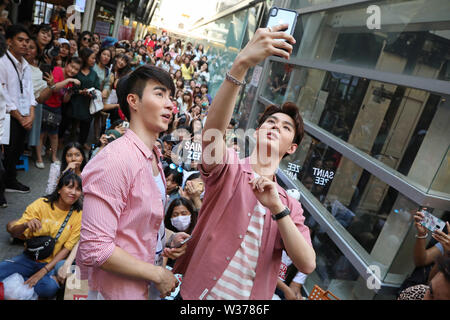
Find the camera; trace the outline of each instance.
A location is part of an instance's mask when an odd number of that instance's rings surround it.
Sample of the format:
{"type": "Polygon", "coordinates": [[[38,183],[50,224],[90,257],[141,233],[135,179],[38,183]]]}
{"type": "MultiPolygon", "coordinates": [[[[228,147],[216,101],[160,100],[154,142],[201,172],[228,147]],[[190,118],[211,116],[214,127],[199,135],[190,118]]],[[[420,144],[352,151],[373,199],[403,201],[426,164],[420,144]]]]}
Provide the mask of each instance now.
{"type": "Polygon", "coordinates": [[[106,137],[108,142],[109,143],[110,143],[115,140],[115,137],[112,135],[110,135],[106,137]]]}
{"type": "Polygon", "coordinates": [[[56,46],[57,47],[53,46],[51,48],[44,50],[44,54],[49,57],[52,58],[54,58],[58,56],[60,51],[60,47],[56,46]]]}

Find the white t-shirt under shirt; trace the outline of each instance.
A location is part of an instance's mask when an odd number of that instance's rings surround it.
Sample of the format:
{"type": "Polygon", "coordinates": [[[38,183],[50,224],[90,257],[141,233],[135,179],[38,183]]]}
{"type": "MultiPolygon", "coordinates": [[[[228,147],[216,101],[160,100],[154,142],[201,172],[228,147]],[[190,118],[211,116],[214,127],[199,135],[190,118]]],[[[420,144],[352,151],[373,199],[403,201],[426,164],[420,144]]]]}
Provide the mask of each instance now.
{"type": "MultiPolygon", "coordinates": [[[[162,254],[165,244],[165,228],[164,221],[162,221],[159,232],[158,231],[158,236],[155,255],[155,260],[154,264],[157,266],[162,266],[163,262],[163,258],[162,254]]],[[[160,172],[157,176],[153,176],[158,187],[160,191],[163,203],[164,209],[167,201],[166,196],[166,189],[162,178],[160,172]]],[[[160,300],[160,292],[156,288],[153,283],[149,285],[149,300],[160,300]]]]}

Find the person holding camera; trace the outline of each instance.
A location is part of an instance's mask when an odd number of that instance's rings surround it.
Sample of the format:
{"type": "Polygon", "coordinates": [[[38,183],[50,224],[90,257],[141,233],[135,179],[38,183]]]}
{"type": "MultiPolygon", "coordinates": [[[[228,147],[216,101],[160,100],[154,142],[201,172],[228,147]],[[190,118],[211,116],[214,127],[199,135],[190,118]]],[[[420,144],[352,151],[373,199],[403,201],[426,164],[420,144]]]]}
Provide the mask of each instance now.
{"type": "Polygon", "coordinates": [[[39,25],[36,31],[36,36],[38,47],[38,65],[40,68],[45,65],[49,65],[52,66],[56,64],[56,58],[60,52],[60,45],[58,41],[54,41],[52,29],[49,24],[41,23],[43,24],[39,25]]]}
{"type": "Polygon", "coordinates": [[[92,88],[100,90],[100,81],[98,75],[93,69],[96,62],[96,54],[90,48],[83,48],[79,53],[82,63],[80,72],[77,74],[76,79],[80,81],[80,86],[75,91],[71,101],[71,109],[70,115],[79,125],[80,133],[78,138],[78,142],[83,145],[86,150],[90,150],[90,147],[86,144],[92,120],[92,116],[89,109],[91,100],[95,98],[94,91],[87,91],[92,88]]]}
{"type": "Polygon", "coordinates": [[[58,148],[58,135],[59,129],[62,119],[62,104],[68,102],[72,96],[73,90],[69,89],[75,86],[80,86],[81,82],[75,78],[79,72],[81,65],[81,60],[75,57],[70,59],[68,64],[63,68],[59,67],[55,67],[50,75],[48,75],[48,87],[51,91],[51,95],[49,99],[45,100],[42,107],[42,124],[40,138],[40,142],[36,148],[37,158],[36,163],[36,167],[40,169],[46,168],[43,162],[41,153],[42,147],[45,143],[47,136],[49,137],[52,151],[52,162],[58,162],[57,154],[58,148]]]}
{"type": "Polygon", "coordinates": [[[37,251],[37,257],[31,250],[27,250],[22,254],[11,259],[6,260],[0,263],[0,281],[15,273],[22,275],[25,279],[25,284],[34,289],[39,298],[52,299],[60,288],[56,275],[55,267],[57,263],[65,259],[78,241],[80,236],[82,209],[81,197],[82,193],[81,178],[74,173],[69,172],[62,176],[54,192],[47,196],[36,200],[28,206],[20,219],[8,223],[7,230],[12,237],[26,240],[26,249],[31,249],[31,243],[39,241],[47,241],[52,237],[53,245],[43,252],[37,251]],[[56,235],[61,231],[59,237],[56,235]]]}

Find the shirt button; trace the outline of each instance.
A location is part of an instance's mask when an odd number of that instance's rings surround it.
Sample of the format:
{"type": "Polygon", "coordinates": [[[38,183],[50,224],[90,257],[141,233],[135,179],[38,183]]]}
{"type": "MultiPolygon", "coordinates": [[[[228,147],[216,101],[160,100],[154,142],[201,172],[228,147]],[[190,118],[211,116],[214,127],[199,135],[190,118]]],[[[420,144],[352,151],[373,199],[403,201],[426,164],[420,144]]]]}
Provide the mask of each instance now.
{"type": "Polygon", "coordinates": [[[252,216],[251,215],[251,213],[248,213],[248,217],[252,216]]]}
{"type": "Polygon", "coordinates": [[[227,257],[226,260],[229,261],[232,259],[229,257],[227,257]]]}
{"type": "Polygon", "coordinates": [[[238,236],[240,237],[238,238],[243,239],[243,236],[241,235],[238,236]]]}
{"type": "Polygon", "coordinates": [[[217,278],[215,277],[212,278],[214,279],[212,280],[217,281],[217,278]]]}

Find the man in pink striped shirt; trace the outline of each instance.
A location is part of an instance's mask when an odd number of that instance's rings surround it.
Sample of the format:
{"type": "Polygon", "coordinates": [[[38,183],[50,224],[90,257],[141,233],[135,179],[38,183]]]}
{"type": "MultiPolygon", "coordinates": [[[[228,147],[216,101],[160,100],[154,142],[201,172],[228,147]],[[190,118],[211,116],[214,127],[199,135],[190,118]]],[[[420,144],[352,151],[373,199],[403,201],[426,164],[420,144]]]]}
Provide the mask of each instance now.
{"type": "MultiPolygon", "coordinates": [[[[164,237],[164,227],[163,223],[165,192],[165,180],[160,159],[161,154],[155,144],[160,132],[166,131],[171,120],[173,104],[170,97],[174,92],[174,84],[169,74],[161,69],[144,65],[119,82],[118,95],[122,110],[130,121],[130,127],[124,136],[111,143],[89,162],[82,174],[84,197],[83,218],[77,260],[83,278],[88,277],[89,283],[89,299],[144,300],[149,298],[149,285],[154,284],[161,297],[167,296],[175,289],[177,281],[173,274],[165,268],[155,265],[157,241],[164,237]]],[[[164,249],[164,254],[175,259],[185,251],[185,246],[178,249],[164,249]]],[[[180,233],[173,238],[174,242],[181,241],[189,235],[180,233]]]]}
{"type": "Polygon", "coordinates": [[[257,30],[254,37],[238,55],[217,94],[210,108],[203,132],[202,164],[200,170],[205,181],[206,188],[201,211],[185,255],[177,259],[174,272],[184,274],[179,299],[209,299],[271,299],[275,290],[281,261],[282,249],[286,251],[299,271],[309,275],[315,268],[315,253],[311,245],[309,230],[304,224],[303,211],[299,202],[292,198],[276,183],[275,174],[281,160],[284,156],[295,152],[303,136],[303,122],[296,106],[291,103],[286,103],[281,107],[269,106],[262,116],[255,134],[256,146],[250,157],[241,161],[232,149],[227,149],[223,137],[232,115],[237,95],[247,71],[271,55],[289,58],[295,39],[280,30],[287,29],[287,24],[278,27],[257,30]]]}

